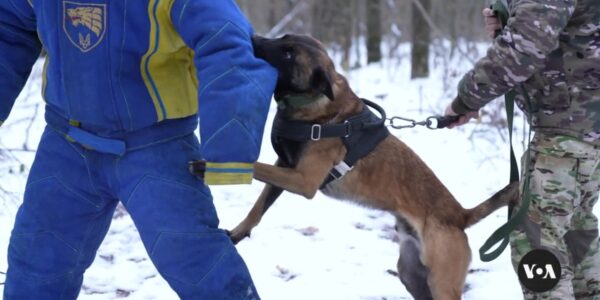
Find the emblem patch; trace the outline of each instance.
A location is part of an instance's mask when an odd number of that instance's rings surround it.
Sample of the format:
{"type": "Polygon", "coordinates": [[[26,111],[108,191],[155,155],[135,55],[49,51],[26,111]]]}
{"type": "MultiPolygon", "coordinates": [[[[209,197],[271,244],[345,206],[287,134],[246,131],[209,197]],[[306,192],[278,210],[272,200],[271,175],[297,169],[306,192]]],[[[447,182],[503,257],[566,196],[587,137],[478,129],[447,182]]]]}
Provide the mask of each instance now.
{"type": "Polygon", "coordinates": [[[63,28],[70,41],[83,52],[87,52],[91,50],[101,43],[105,34],[106,28],[106,4],[81,3],[64,1],[64,9],[63,28]]]}

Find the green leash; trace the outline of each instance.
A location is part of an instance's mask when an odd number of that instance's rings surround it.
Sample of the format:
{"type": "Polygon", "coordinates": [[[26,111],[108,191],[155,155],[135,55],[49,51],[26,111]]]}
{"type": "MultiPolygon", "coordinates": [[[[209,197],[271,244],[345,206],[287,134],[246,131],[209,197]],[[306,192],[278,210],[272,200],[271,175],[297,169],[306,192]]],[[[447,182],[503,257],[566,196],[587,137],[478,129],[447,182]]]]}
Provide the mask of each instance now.
{"type": "MultiPolygon", "coordinates": [[[[508,245],[510,241],[509,235],[521,222],[527,213],[530,203],[530,197],[529,182],[530,184],[529,164],[531,156],[529,146],[526,151],[526,159],[523,167],[525,176],[523,184],[523,195],[521,201],[521,205],[517,212],[513,214],[514,207],[509,204],[508,213],[508,221],[500,227],[490,236],[479,250],[480,259],[485,262],[492,261],[499,257],[508,245]],[[489,252],[493,246],[500,243],[496,249],[489,252]]],[[[512,143],[514,118],[514,108],[515,98],[517,94],[515,90],[511,90],[505,96],[505,104],[509,137],[510,151],[510,182],[514,182],[519,180],[519,174],[517,162],[512,143]]],[[[502,1],[496,1],[491,7],[494,12],[500,19],[503,27],[506,26],[509,15],[508,9],[502,1]]],[[[528,117],[528,123],[531,124],[531,99],[521,83],[519,86],[524,97],[529,112],[528,117]]],[[[529,127],[528,136],[528,141],[531,141],[531,127],[529,127]]],[[[496,35],[500,34],[499,30],[496,35]]]]}
{"type": "MultiPolygon", "coordinates": [[[[529,182],[530,184],[529,164],[531,157],[529,146],[526,151],[526,159],[523,167],[525,171],[525,176],[523,184],[523,194],[521,200],[521,205],[515,214],[513,214],[514,207],[509,204],[508,213],[508,221],[494,232],[479,249],[480,259],[485,262],[489,262],[498,258],[508,245],[510,240],[509,235],[520,224],[527,213],[530,203],[530,197],[529,182]],[[500,242],[496,249],[491,251],[492,247],[500,242]]],[[[518,167],[512,143],[512,134],[514,110],[514,100],[516,93],[512,91],[505,95],[505,105],[507,113],[507,119],[509,135],[510,151],[510,182],[519,181],[519,176],[518,167]]],[[[528,94],[523,90],[523,94],[530,109],[530,100],[528,94]]],[[[528,129],[528,140],[531,140],[531,128],[528,129]]],[[[531,124],[531,117],[529,114],[527,123],[531,124]]]]}

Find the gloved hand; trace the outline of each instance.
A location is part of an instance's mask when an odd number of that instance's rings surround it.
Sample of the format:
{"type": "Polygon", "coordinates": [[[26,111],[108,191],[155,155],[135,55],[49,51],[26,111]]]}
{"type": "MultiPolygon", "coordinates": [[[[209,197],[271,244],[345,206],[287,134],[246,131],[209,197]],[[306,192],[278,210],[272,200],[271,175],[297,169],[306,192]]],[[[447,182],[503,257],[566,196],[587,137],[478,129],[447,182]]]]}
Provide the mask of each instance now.
{"type": "MultiPolygon", "coordinates": [[[[479,116],[479,111],[470,111],[463,114],[461,114],[457,122],[455,122],[447,126],[447,128],[451,129],[458,126],[461,126],[467,123],[469,120],[478,118],[479,116]]],[[[454,116],[459,115],[453,109],[451,104],[449,104],[445,110],[444,116],[454,116]]]]}
{"type": "Polygon", "coordinates": [[[485,30],[487,34],[490,38],[494,38],[496,34],[497,31],[501,30],[502,26],[499,18],[494,14],[493,10],[489,8],[485,8],[482,12],[483,16],[484,16],[485,30]]]}

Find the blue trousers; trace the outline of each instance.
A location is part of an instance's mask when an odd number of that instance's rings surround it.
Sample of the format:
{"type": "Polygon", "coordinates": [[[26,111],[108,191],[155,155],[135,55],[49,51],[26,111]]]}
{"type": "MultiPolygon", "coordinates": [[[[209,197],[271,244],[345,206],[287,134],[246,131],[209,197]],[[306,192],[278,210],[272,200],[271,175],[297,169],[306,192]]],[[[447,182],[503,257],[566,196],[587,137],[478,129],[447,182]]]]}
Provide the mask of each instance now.
{"type": "Polygon", "coordinates": [[[259,299],[246,266],[225,232],[217,228],[219,223],[208,187],[187,172],[187,161],[200,158],[199,143],[195,135],[189,134],[150,144],[120,156],[90,150],[69,141],[61,134],[48,126],[43,134],[28,180],[23,203],[18,211],[8,250],[9,265],[4,292],[4,299],[75,299],[79,294],[85,270],[90,266],[100,245],[108,230],[115,208],[119,201],[125,206],[135,224],[150,258],[160,273],[182,299],[259,299]]]}

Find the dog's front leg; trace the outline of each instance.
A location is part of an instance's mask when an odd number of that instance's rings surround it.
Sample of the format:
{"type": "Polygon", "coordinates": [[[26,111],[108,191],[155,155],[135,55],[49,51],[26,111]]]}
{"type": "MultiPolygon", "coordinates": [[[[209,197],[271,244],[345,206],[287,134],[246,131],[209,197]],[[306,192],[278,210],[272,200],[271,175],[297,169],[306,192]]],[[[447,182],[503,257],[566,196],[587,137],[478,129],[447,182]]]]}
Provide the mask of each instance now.
{"type": "MultiPolygon", "coordinates": [[[[263,216],[269,208],[283,192],[283,189],[270,184],[266,184],[257,200],[245,219],[232,230],[229,233],[230,237],[234,244],[236,244],[243,239],[250,236],[252,229],[257,226],[263,216]]],[[[280,159],[274,164],[277,166],[284,166],[280,159]]]]}
{"type": "Polygon", "coordinates": [[[319,188],[335,164],[342,160],[345,155],[346,151],[340,140],[334,139],[327,141],[320,141],[309,145],[302,155],[297,165],[294,169],[279,167],[257,162],[254,166],[254,178],[261,181],[281,188],[287,191],[304,196],[309,199],[313,198],[319,188]]]}
{"type": "Polygon", "coordinates": [[[229,232],[229,235],[233,243],[236,244],[243,239],[250,236],[252,229],[258,225],[264,214],[268,209],[281,194],[283,189],[267,184],[266,184],[261,194],[244,220],[237,225],[234,229],[229,232]]]}

